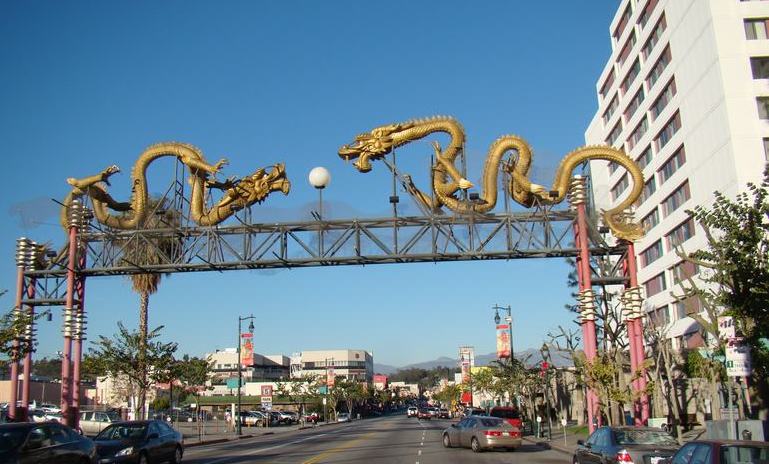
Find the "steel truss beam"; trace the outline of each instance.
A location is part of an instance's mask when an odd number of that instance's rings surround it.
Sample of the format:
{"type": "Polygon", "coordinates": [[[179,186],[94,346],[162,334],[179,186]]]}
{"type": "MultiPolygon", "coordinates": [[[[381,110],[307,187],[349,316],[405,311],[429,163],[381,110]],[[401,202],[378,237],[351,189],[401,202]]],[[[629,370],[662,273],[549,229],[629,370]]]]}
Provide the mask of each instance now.
{"type": "MultiPolygon", "coordinates": [[[[84,277],[161,273],[328,266],[534,258],[572,258],[579,254],[573,243],[572,224],[576,214],[567,210],[552,210],[542,207],[527,212],[484,215],[450,216],[392,217],[369,219],[330,220],[266,224],[249,224],[239,217],[240,225],[221,227],[184,227],[147,230],[118,231],[105,229],[81,234],[87,244],[87,268],[78,270],[84,277]],[[152,264],[131,262],[124,253],[135,241],[161,250],[161,262],[152,264]],[[172,246],[158,247],[161,241],[172,246]]],[[[37,305],[60,305],[66,290],[66,244],[47,269],[26,272],[24,276],[36,285],[36,299],[28,302],[37,305]]],[[[598,256],[621,257],[625,250],[624,246],[610,246],[598,239],[592,241],[591,252],[598,256]]],[[[618,269],[593,268],[597,279],[622,282],[624,278],[618,269]]],[[[243,212],[241,217],[250,218],[250,212],[243,212]]]]}

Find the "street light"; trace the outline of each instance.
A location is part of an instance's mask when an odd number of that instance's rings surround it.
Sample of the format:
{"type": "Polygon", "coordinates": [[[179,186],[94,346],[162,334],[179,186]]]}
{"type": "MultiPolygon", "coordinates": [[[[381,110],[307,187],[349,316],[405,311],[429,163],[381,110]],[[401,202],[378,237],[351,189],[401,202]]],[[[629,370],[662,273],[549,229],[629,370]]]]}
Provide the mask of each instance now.
{"type": "Polygon", "coordinates": [[[495,309],[495,314],[494,318],[495,324],[500,325],[501,319],[499,313],[499,309],[505,310],[507,313],[505,320],[508,324],[510,339],[511,361],[514,359],[513,331],[512,326],[513,322],[511,314],[511,306],[509,305],[505,307],[500,306],[495,304],[491,309],[495,309]]]}
{"type": "Polygon", "coordinates": [[[237,434],[239,437],[242,433],[242,428],[241,401],[242,372],[241,357],[241,341],[242,336],[241,331],[241,322],[247,320],[251,320],[248,327],[249,332],[253,337],[254,330],[254,326],[253,322],[254,316],[250,315],[251,316],[238,317],[238,336],[237,343],[238,367],[237,410],[234,420],[237,420],[237,434]]]}
{"type": "Polygon", "coordinates": [[[322,167],[316,167],[311,170],[309,174],[308,179],[311,185],[318,190],[319,194],[319,216],[322,220],[323,213],[322,208],[322,191],[330,182],[331,177],[329,172],[326,168],[322,167]]]}

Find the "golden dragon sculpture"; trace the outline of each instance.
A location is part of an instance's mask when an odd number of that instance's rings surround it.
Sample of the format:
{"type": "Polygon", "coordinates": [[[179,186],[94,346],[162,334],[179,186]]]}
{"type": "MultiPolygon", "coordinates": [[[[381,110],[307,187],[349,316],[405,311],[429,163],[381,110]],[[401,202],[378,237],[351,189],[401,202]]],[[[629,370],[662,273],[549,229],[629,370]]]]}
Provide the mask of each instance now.
{"type": "Polygon", "coordinates": [[[485,163],[482,178],[480,202],[464,202],[455,194],[460,190],[472,188],[473,184],[463,177],[455,166],[455,161],[465,142],[464,130],[458,121],[449,117],[435,117],[376,127],[369,132],[356,136],[353,143],[341,147],[337,153],[345,160],[357,159],[353,164],[361,172],[371,171],[371,161],[383,158],[396,147],[421,139],[435,133],[444,133],[450,136],[449,146],[444,150],[434,141],[435,161],[433,168],[433,197],[419,190],[408,175],[404,186],[427,208],[437,212],[444,206],[457,213],[488,212],[496,206],[498,178],[500,167],[510,174],[509,190],[514,201],[528,208],[536,202],[543,204],[556,204],[562,202],[568,192],[571,174],[578,165],[589,160],[607,160],[623,167],[630,173],[633,183],[631,192],[619,205],[602,213],[605,222],[616,237],[632,241],[644,236],[639,224],[628,221],[625,211],[641,195],[644,183],[642,172],[633,160],[621,151],[607,146],[590,146],[579,148],[566,155],[561,161],[550,189],[533,183],[528,178],[533,152],[525,139],[512,135],[502,136],[491,145],[485,163]],[[505,162],[505,154],[511,155],[505,162]],[[517,157],[511,156],[517,151],[517,157]]]}
{"type": "Polygon", "coordinates": [[[191,188],[190,197],[190,218],[201,226],[217,225],[239,210],[264,201],[271,192],[278,191],[288,194],[291,186],[285,175],[285,169],[282,163],[274,165],[270,171],[262,167],[250,175],[241,179],[230,178],[220,183],[212,178],[228,162],[223,159],[213,165],[206,162],[200,150],[189,144],[174,142],[167,142],[149,146],[139,157],[133,167],[131,175],[132,191],[130,202],[116,202],[102,184],[109,185],[109,177],[121,170],[114,165],[107,168],[98,174],[80,179],[68,178],[67,182],[74,187],[64,200],[60,217],[60,221],[65,230],[68,226],[68,208],[74,199],[86,195],[90,197],[93,205],[94,215],[100,223],[116,229],[133,229],[142,227],[144,220],[150,212],[146,176],[146,171],[152,162],[163,157],[174,157],[181,161],[188,169],[191,188]],[[208,188],[223,190],[225,195],[212,207],[206,210],[205,199],[208,188]],[[116,215],[110,214],[109,209],[122,214],[116,215]]]}

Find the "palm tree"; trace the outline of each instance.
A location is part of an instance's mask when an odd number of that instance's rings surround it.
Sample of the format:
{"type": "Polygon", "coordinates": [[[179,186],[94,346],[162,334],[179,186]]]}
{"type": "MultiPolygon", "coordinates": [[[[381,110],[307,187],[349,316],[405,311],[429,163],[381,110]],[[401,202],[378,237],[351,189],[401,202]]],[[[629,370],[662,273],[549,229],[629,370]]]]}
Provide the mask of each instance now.
{"type": "MultiPolygon", "coordinates": [[[[181,247],[177,238],[150,234],[134,234],[123,245],[123,264],[129,265],[144,269],[148,266],[160,264],[173,260],[179,254],[181,247]]],[[[139,363],[146,380],[147,374],[146,352],[147,346],[149,297],[157,292],[162,278],[164,274],[157,272],[143,272],[129,276],[132,288],[140,297],[139,319],[140,347],[139,363]]],[[[147,231],[177,227],[180,222],[180,211],[167,208],[166,199],[149,199],[149,206],[150,212],[141,224],[141,229],[147,231]]],[[[140,388],[136,414],[143,418],[146,401],[146,388],[140,388]]]]}

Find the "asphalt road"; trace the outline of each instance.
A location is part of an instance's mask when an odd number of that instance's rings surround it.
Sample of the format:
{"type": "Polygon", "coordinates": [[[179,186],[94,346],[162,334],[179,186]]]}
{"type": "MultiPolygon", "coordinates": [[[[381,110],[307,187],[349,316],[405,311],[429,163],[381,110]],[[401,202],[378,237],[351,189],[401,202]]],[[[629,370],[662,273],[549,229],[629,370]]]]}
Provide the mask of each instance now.
{"type": "Polygon", "coordinates": [[[340,463],[392,463],[399,464],[480,463],[570,463],[570,457],[557,451],[524,442],[523,446],[514,452],[502,451],[491,451],[475,453],[468,449],[453,448],[447,449],[442,446],[441,432],[453,422],[445,420],[419,421],[404,415],[364,420],[341,424],[333,424],[317,428],[244,439],[212,445],[188,448],[182,462],[189,464],[229,464],[254,463],[299,464],[340,463]]]}

